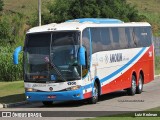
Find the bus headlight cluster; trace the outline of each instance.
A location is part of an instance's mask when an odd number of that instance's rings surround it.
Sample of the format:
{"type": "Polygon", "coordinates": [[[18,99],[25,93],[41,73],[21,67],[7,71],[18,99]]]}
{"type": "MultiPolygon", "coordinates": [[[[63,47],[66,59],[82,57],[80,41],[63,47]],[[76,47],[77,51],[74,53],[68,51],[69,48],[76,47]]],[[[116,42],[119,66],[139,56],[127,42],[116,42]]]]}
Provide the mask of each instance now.
{"type": "Polygon", "coordinates": [[[28,92],[36,92],[38,90],[31,88],[25,88],[25,91],[28,92]]]}
{"type": "Polygon", "coordinates": [[[65,89],[68,91],[71,90],[76,90],[80,88],[82,86],[79,85],[75,85],[77,86],[73,86],[65,89]]]}

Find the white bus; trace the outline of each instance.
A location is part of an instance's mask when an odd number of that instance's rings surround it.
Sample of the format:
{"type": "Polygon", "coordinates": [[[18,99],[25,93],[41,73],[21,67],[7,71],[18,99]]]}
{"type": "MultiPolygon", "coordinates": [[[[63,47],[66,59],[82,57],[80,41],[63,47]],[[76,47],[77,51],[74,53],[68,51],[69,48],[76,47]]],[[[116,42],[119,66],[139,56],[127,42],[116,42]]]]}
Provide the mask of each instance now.
{"type": "MultiPolygon", "coordinates": [[[[82,18],[82,19],[69,20],[62,23],[55,23],[32,28],[27,33],[23,49],[24,57],[24,77],[25,93],[27,101],[41,101],[45,105],[51,105],[55,101],[61,101],[80,100],[87,99],[91,103],[96,103],[100,95],[120,90],[126,90],[129,95],[140,94],[143,89],[143,85],[153,80],[154,80],[154,48],[152,40],[152,33],[150,24],[146,22],[137,22],[125,23],[119,20],[115,19],[82,18]]],[[[22,48],[23,47],[17,47],[14,53],[14,63],[18,65],[18,55],[22,48]]]]}

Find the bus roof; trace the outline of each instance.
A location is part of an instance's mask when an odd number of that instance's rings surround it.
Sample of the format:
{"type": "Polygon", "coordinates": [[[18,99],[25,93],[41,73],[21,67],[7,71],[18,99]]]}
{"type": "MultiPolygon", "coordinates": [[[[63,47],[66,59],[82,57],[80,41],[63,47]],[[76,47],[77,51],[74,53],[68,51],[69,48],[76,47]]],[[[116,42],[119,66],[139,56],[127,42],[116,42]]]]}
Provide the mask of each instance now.
{"type": "Polygon", "coordinates": [[[124,23],[123,21],[116,19],[108,19],[100,18],[102,19],[98,18],[80,18],[82,19],[67,20],[66,22],[60,23],[53,23],[41,26],[35,27],[30,29],[27,33],[34,33],[41,32],[58,31],[63,31],[76,30],[80,30],[80,31],[84,29],[84,28],[91,27],[127,27],[144,26],[152,26],[149,23],[145,22],[132,22],[124,23]]]}
{"type": "Polygon", "coordinates": [[[80,18],[78,19],[68,20],[65,22],[80,22],[78,23],[90,22],[100,24],[110,24],[119,23],[123,23],[123,21],[116,19],[102,18],[80,18]]]}

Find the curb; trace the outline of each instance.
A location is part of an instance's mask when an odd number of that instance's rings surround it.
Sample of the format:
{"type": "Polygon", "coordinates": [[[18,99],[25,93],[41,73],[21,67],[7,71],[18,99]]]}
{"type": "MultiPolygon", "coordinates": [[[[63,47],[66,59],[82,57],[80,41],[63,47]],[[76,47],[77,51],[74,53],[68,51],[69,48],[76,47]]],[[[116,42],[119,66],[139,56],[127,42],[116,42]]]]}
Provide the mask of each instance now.
{"type": "Polygon", "coordinates": [[[3,104],[0,103],[0,108],[3,108],[3,104]]]}
{"type": "Polygon", "coordinates": [[[156,78],[160,77],[160,75],[155,75],[154,78],[156,78]]]}
{"type": "Polygon", "coordinates": [[[3,107],[2,108],[9,108],[23,105],[28,104],[30,103],[27,101],[21,101],[23,102],[19,102],[7,104],[3,104],[3,105],[1,103],[0,108],[1,108],[1,104],[3,107]]]}

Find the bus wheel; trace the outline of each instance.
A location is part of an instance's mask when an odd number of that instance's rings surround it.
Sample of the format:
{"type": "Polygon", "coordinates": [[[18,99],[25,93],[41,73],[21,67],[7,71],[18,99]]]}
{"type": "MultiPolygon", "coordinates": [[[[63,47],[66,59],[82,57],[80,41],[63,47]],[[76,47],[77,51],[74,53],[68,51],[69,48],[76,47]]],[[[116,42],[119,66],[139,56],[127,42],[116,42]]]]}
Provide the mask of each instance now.
{"type": "Polygon", "coordinates": [[[93,94],[91,98],[89,99],[89,103],[92,104],[96,104],[98,101],[98,87],[96,83],[94,83],[93,94]]]}
{"type": "Polygon", "coordinates": [[[140,74],[138,82],[138,87],[137,85],[136,92],[137,94],[141,94],[143,89],[143,78],[141,74],[140,74]]]}
{"type": "Polygon", "coordinates": [[[44,106],[50,106],[54,103],[51,101],[44,101],[42,102],[44,106]]]}
{"type": "Polygon", "coordinates": [[[128,88],[127,90],[127,94],[129,95],[133,95],[131,96],[135,95],[136,91],[136,79],[135,75],[132,75],[132,79],[131,88],[128,88]]]}

